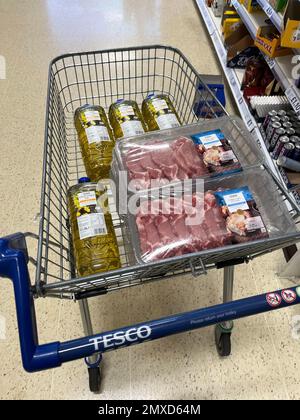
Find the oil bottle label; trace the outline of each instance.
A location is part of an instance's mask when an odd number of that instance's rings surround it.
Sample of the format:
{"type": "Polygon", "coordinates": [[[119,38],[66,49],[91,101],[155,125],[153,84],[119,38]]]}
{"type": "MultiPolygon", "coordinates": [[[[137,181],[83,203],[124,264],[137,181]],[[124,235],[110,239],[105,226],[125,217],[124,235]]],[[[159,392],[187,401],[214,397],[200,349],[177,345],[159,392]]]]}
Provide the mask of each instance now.
{"type": "Polygon", "coordinates": [[[140,121],[136,120],[132,120],[130,121],[126,121],[121,124],[122,132],[123,130],[124,137],[136,136],[139,135],[144,134],[144,130],[142,125],[140,121]]]}
{"type": "Polygon", "coordinates": [[[93,213],[89,214],[85,214],[77,218],[80,240],[86,239],[88,238],[107,234],[107,229],[105,219],[103,213],[93,213]]]}
{"type": "Polygon", "coordinates": [[[107,128],[103,125],[94,125],[85,129],[89,145],[90,144],[103,142],[101,141],[110,141],[109,133],[108,132],[107,128]]]}
{"type": "Polygon", "coordinates": [[[91,110],[89,111],[85,111],[84,114],[87,122],[96,121],[101,121],[101,118],[99,113],[100,112],[91,110]]]}
{"type": "Polygon", "coordinates": [[[120,105],[118,108],[120,113],[121,113],[122,116],[131,116],[135,115],[135,113],[133,107],[130,105],[120,105]]]}
{"type": "Polygon", "coordinates": [[[167,102],[163,99],[156,98],[152,100],[151,103],[155,109],[156,111],[167,110],[169,109],[167,102]]]}
{"type": "Polygon", "coordinates": [[[159,129],[167,129],[179,127],[180,125],[176,116],[174,113],[169,113],[171,114],[166,114],[158,116],[156,119],[159,129]]]}
{"type": "Polygon", "coordinates": [[[80,207],[95,206],[97,205],[96,195],[94,191],[87,191],[83,192],[77,194],[79,205],[80,207]]]}

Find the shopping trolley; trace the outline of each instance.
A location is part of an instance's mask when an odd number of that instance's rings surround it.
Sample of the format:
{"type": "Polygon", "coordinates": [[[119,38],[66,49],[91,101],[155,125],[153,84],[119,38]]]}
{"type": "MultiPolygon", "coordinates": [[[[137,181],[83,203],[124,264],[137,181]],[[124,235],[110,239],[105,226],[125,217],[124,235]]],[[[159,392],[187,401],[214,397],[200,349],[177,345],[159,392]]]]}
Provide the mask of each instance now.
{"type": "MultiPolygon", "coordinates": [[[[66,362],[85,357],[88,368],[91,391],[98,391],[100,386],[100,363],[104,352],[215,324],[215,337],[218,353],[222,356],[228,356],[231,350],[230,337],[234,319],[286,307],[300,303],[300,287],[289,288],[290,298],[286,298],[284,290],[232,301],[234,265],[246,262],[250,259],[295,243],[300,240],[300,233],[296,230],[277,237],[190,254],[164,260],[159,262],[130,265],[132,251],[123,224],[111,202],[111,211],[121,255],[122,268],[114,271],[77,278],[71,244],[66,200],[67,190],[85,173],[73,121],[75,109],[85,103],[100,104],[107,110],[110,104],[119,98],[133,99],[140,103],[149,92],[167,94],[172,100],[182,122],[186,124],[196,122],[200,119],[214,118],[227,113],[203,82],[200,75],[178,49],[157,45],[149,46],[62,55],[51,62],[49,75],[39,234],[29,234],[38,240],[38,252],[36,260],[29,257],[26,244],[26,234],[19,233],[0,239],[0,275],[13,280],[23,366],[29,372],[57,367],[66,362]],[[88,298],[101,295],[127,287],[140,286],[147,282],[189,274],[196,276],[204,274],[211,268],[224,268],[224,303],[214,306],[133,325],[94,335],[88,307],[88,298]],[[49,297],[75,300],[79,302],[85,336],[71,341],[39,344],[34,309],[34,298],[49,297]],[[35,284],[31,284],[27,264],[35,260],[36,268],[35,284]]],[[[288,205],[291,219],[297,220],[299,213],[284,187],[274,177],[274,185],[281,199],[288,205]]],[[[262,163],[263,170],[271,173],[268,167],[262,163]]]]}

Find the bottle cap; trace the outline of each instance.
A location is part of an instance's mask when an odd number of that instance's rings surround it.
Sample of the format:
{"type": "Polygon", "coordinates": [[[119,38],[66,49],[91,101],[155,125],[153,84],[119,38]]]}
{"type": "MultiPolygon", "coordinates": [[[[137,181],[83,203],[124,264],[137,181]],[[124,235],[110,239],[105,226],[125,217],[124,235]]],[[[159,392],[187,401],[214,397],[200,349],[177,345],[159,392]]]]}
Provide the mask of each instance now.
{"type": "Polygon", "coordinates": [[[90,178],[86,177],[82,177],[77,181],[80,183],[84,183],[91,182],[90,178]]]}

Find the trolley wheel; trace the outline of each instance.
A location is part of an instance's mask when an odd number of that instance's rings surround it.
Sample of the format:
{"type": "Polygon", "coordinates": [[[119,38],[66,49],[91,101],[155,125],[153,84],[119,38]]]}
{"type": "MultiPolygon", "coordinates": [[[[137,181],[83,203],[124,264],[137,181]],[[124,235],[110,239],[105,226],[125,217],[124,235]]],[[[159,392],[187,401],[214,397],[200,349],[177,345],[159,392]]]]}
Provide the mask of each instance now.
{"type": "Polygon", "coordinates": [[[220,325],[217,325],[215,329],[215,342],[217,350],[217,351],[220,357],[226,357],[230,356],[231,352],[231,332],[224,332],[224,331],[220,325]]]}
{"type": "Polygon", "coordinates": [[[97,393],[100,391],[101,383],[101,374],[100,367],[90,367],[89,369],[88,367],[89,381],[89,387],[91,392],[97,393]]]}

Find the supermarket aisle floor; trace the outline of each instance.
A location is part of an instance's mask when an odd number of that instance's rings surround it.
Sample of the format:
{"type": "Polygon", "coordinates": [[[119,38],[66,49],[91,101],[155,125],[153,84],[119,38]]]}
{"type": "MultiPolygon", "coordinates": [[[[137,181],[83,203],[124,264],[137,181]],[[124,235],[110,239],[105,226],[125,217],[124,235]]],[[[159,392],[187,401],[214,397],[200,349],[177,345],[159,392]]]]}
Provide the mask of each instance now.
{"type": "MultiPolygon", "coordinates": [[[[67,52],[156,43],[169,44],[178,47],[189,57],[200,73],[220,73],[213,51],[192,0],[84,0],[29,0],[25,2],[0,0],[0,55],[5,57],[7,80],[0,81],[1,137],[1,181],[0,236],[17,231],[37,231],[36,215],[39,210],[39,204],[46,88],[48,62],[55,56],[67,52]]],[[[233,355],[225,360],[220,360],[215,352],[212,328],[163,339],[159,341],[107,354],[104,363],[103,391],[101,395],[91,395],[88,390],[86,369],[82,361],[71,363],[59,369],[31,375],[25,373],[21,367],[13,294],[9,281],[0,280],[0,321],[6,323],[6,339],[0,339],[0,399],[89,398],[102,399],[121,398],[180,398],[208,399],[235,398],[273,398],[300,399],[300,374],[299,341],[292,337],[291,320],[297,313],[297,308],[237,321],[233,335],[233,355]]],[[[208,276],[195,279],[188,277],[130,289],[91,300],[91,309],[96,332],[190,309],[221,302],[221,272],[211,271],[208,276]]],[[[78,308],[75,303],[40,298],[36,303],[41,342],[70,339],[83,335],[78,308]]],[[[235,298],[290,285],[288,281],[279,281],[276,274],[284,262],[280,251],[237,268],[235,298]]],[[[30,241],[30,253],[34,256],[36,244],[30,241]]]]}

